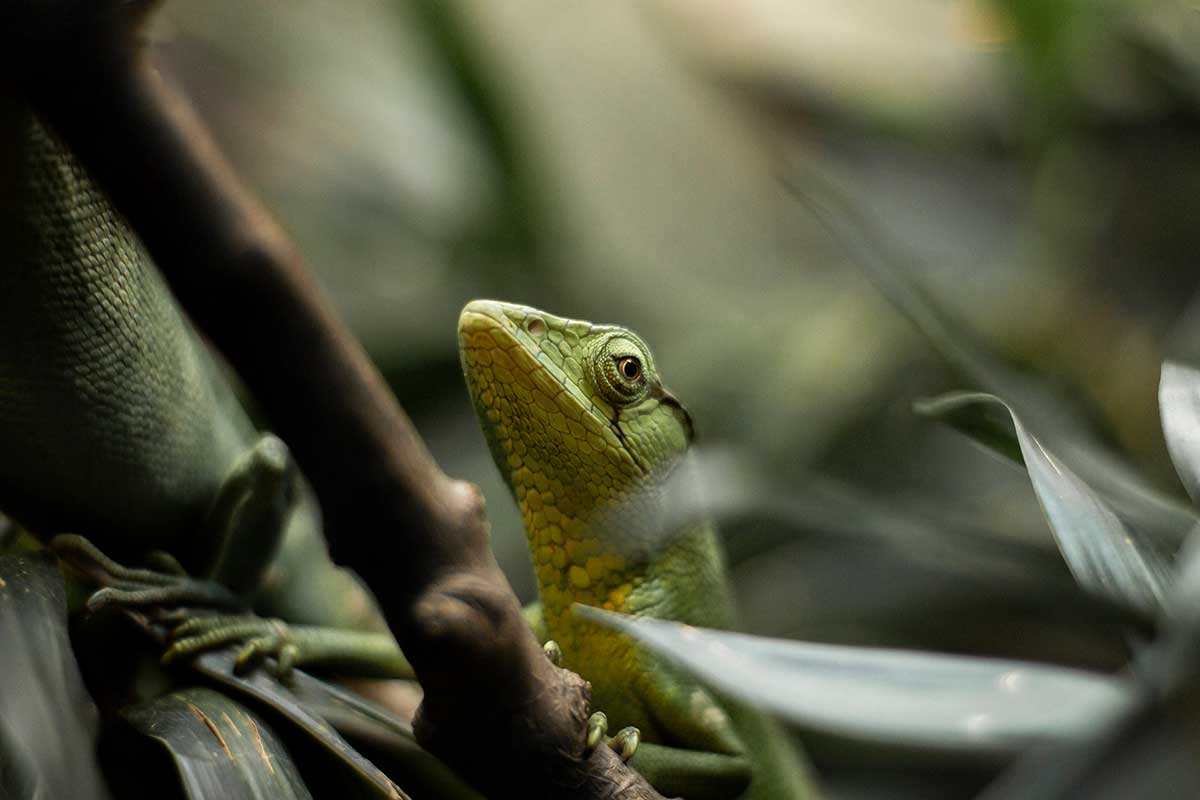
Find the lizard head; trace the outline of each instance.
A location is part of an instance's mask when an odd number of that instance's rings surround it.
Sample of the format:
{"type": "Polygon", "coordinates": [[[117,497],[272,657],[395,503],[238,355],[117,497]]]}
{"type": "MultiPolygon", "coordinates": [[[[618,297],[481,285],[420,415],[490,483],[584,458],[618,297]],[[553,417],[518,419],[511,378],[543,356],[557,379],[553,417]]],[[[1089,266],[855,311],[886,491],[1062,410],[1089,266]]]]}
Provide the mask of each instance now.
{"type": "MultiPolygon", "coordinates": [[[[644,520],[653,515],[653,494],[683,457],[693,436],[689,415],[663,385],[651,353],[639,335],[621,327],[560,318],[529,307],[479,299],[466,305],[459,320],[460,355],[469,391],[494,458],[521,507],[536,560],[540,565],[537,548],[560,548],[574,540],[605,539],[604,545],[617,546],[613,534],[597,531],[598,519],[609,514],[607,528],[620,527],[627,538],[638,538],[628,525],[631,517],[644,520]]],[[[558,558],[560,571],[574,561],[587,565],[588,545],[580,545],[558,558]]]]}

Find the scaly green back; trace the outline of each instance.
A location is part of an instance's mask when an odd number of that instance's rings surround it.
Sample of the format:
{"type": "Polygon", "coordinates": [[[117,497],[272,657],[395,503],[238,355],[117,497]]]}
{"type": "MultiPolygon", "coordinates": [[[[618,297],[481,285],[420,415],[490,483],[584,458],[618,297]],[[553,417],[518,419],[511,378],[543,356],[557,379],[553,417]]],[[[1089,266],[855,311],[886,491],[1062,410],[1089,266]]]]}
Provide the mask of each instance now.
{"type": "Polygon", "coordinates": [[[775,723],[751,710],[729,704],[696,711],[692,720],[683,720],[706,694],[692,681],[617,634],[571,614],[573,602],[716,628],[732,628],[736,617],[721,546],[712,524],[679,522],[690,515],[674,513],[668,482],[677,483],[692,436],[692,420],[666,388],[643,339],[627,329],[560,318],[523,306],[480,300],[466,305],[459,322],[460,353],[468,386],[491,451],[521,509],[536,574],[547,636],[561,646],[564,664],[593,683],[593,707],[605,711],[614,726],[636,725],[645,741],[681,748],[722,749],[730,718],[743,754],[774,763],[755,765],[751,796],[787,798],[800,795],[802,768],[775,723]]]}
{"type": "Polygon", "coordinates": [[[256,434],[134,235],[78,161],[39,119],[26,113],[13,199],[18,205],[6,215],[0,247],[8,259],[0,273],[0,502],[20,519],[48,531],[84,531],[110,546],[120,544],[132,549],[188,550],[227,470],[256,434]]]}

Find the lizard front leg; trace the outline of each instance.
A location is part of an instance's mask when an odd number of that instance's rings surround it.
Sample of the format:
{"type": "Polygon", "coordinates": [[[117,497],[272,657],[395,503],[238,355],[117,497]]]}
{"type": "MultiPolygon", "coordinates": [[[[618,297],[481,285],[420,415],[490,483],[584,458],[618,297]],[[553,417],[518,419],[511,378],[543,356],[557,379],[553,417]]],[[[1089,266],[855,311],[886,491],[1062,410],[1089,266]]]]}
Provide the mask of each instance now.
{"type": "Polygon", "coordinates": [[[665,742],[643,744],[629,763],[662,792],[688,797],[692,800],[715,800],[737,797],[741,800],[810,800],[820,795],[784,730],[777,722],[756,709],[717,697],[687,674],[648,656],[644,671],[650,680],[639,683],[637,693],[665,742]]]}
{"type": "Polygon", "coordinates": [[[49,549],[101,588],[88,598],[87,607],[92,611],[111,604],[145,608],[152,607],[189,605],[222,610],[240,610],[246,607],[244,602],[226,587],[211,581],[193,579],[185,574],[174,559],[161,553],[157,560],[163,571],[125,566],[110,558],[83,536],[64,534],[52,538],[49,549]]]}
{"type": "MultiPolygon", "coordinates": [[[[600,711],[595,711],[589,718],[586,733],[586,744],[589,751],[595,748],[603,741],[618,753],[623,761],[628,761],[637,751],[641,738],[641,731],[636,726],[626,726],[611,737],[607,736],[608,723],[607,715],[600,711]]],[[[555,640],[549,639],[541,604],[538,600],[523,607],[523,614],[538,641],[543,642],[543,647],[547,656],[555,666],[562,666],[563,656],[561,648],[555,640]]]]}
{"type": "Polygon", "coordinates": [[[162,658],[166,664],[233,643],[245,643],[235,659],[235,670],[244,671],[259,665],[268,657],[275,658],[274,674],[285,681],[296,667],[311,668],[318,672],[348,677],[391,679],[414,679],[415,673],[391,634],[308,625],[291,625],[280,619],[270,619],[247,614],[241,615],[196,616],[186,619],[171,631],[171,643],[162,658]]]}
{"type": "Polygon", "coordinates": [[[194,548],[211,581],[189,577],[172,554],[160,553],[149,554],[159,570],[131,568],[111,560],[87,539],[76,535],[60,535],[51,542],[52,549],[103,587],[87,601],[92,610],[110,602],[132,607],[196,606],[224,610],[247,610],[246,598],[256,590],[281,541],[290,505],[290,487],[295,475],[287,447],[276,436],[264,435],[236,461],[219,488],[194,548]]]}
{"type": "Polygon", "coordinates": [[[234,464],[222,482],[208,513],[196,546],[206,567],[205,571],[212,579],[239,594],[253,594],[260,588],[264,574],[282,543],[288,517],[294,506],[296,471],[287,446],[274,435],[264,434],[234,464]]]}
{"type": "Polygon", "coordinates": [[[629,763],[661,791],[698,799],[739,797],[751,782],[753,769],[746,745],[727,713],[710,692],[683,673],[654,659],[643,668],[646,679],[640,682],[636,693],[664,738],[671,743],[646,743],[639,748],[629,763]]]}
{"type": "Polygon", "coordinates": [[[124,566],[110,558],[82,536],[60,535],[51,542],[50,549],[102,588],[89,597],[87,608],[92,611],[112,604],[151,612],[157,621],[171,626],[170,643],[162,659],[167,663],[234,643],[244,643],[236,663],[243,669],[254,667],[266,657],[275,658],[274,674],[285,678],[295,666],[308,666],[345,676],[410,679],[414,671],[389,633],[304,625],[292,626],[279,619],[265,619],[248,612],[243,601],[218,582],[187,577],[173,560],[161,556],[158,561],[165,571],[124,566]]]}

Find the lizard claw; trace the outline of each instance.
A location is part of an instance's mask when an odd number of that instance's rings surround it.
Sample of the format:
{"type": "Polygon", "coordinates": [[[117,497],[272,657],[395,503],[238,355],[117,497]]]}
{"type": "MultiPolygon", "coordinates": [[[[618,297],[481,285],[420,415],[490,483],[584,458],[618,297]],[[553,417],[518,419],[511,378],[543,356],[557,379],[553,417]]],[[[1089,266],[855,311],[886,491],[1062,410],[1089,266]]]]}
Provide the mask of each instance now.
{"type": "Polygon", "coordinates": [[[234,670],[240,674],[255,668],[267,657],[275,657],[276,663],[271,672],[282,681],[290,677],[301,651],[290,628],[281,620],[260,618],[249,615],[218,615],[191,618],[176,626],[171,633],[171,644],[162,657],[163,664],[167,664],[236,642],[245,642],[235,659],[234,670]]]}
{"type": "Polygon", "coordinates": [[[208,582],[181,577],[173,584],[165,586],[146,586],[128,589],[109,586],[98,590],[87,599],[86,607],[89,612],[95,612],[112,604],[132,608],[144,608],[168,606],[199,605],[227,608],[240,606],[240,602],[222,586],[208,582]]]}
{"type": "Polygon", "coordinates": [[[287,625],[280,620],[265,620],[271,626],[271,632],[251,639],[239,652],[235,660],[235,673],[242,674],[252,669],[269,656],[276,658],[276,666],[273,671],[276,677],[285,681],[291,677],[295,663],[300,654],[299,646],[293,641],[287,625]]]}
{"type": "Polygon", "coordinates": [[[587,727],[586,748],[589,751],[595,749],[607,732],[607,727],[608,723],[606,713],[597,711],[590,716],[587,727]]]}
{"type": "Polygon", "coordinates": [[[616,735],[609,739],[608,744],[616,751],[623,762],[627,762],[635,754],[640,742],[640,729],[634,726],[627,726],[619,731],[616,735]]]}
{"type": "Polygon", "coordinates": [[[240,609],[245,606],[231,591],[217,583],[188,577],[175,559],[158,555],[155,562],[166,571],[128,567],[110,558],[82,536],[64,534],[51,539],[50,549],[64,561],[80,571],[101,588],[88,599],[86,607],[91,613],[110,605],[144,609],[155,607],[161,612],[166,607],[191,605],[210,608],[240,609]]]}
{"type": "Polygon", "coordinates": [[[608,725],[607,715],[603,712],[597,711],[592,714],[588,721],[586,741],[586,750],[592,751],[603,741],[616,751],[623,762],[633,757],[640,743],[640,731],[637,727],[629,726],[623,728],[615,735],[611,737],[606,737],[608,725]]]}

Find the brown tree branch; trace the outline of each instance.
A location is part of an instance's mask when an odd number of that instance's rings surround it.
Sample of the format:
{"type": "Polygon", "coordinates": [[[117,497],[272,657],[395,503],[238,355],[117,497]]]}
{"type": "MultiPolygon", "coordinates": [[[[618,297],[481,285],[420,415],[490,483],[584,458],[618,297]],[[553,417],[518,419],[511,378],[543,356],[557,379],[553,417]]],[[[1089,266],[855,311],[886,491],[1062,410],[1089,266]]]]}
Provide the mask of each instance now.
{"type": "Polygon", "coordinates": [[[394,633],[419,674],[426,694],[415,725],[420,741],[483,791],[495,797],[656,798],[660,796],[605,747],[583,752],[589,688],[577,675],[552,666],[524,622],[516,598],[491,553],[481,495],[473,485],[449,478],[440,470],[377,371],[315,283],[294,244],[236,175],[187,101],[160,77],[137,33],[149,4],[108,0],[108,14],[77,19],[78,24],[46,24],[42,3],[20,2],[9,11],[33,16],[12,29],[40,37],[9,65],[26,97],[79,155],[141,237],[185,309],[244,379],[278,432],[288,443],[321,500],[334,558],[356,570],[376,592],[394,633]]]}

